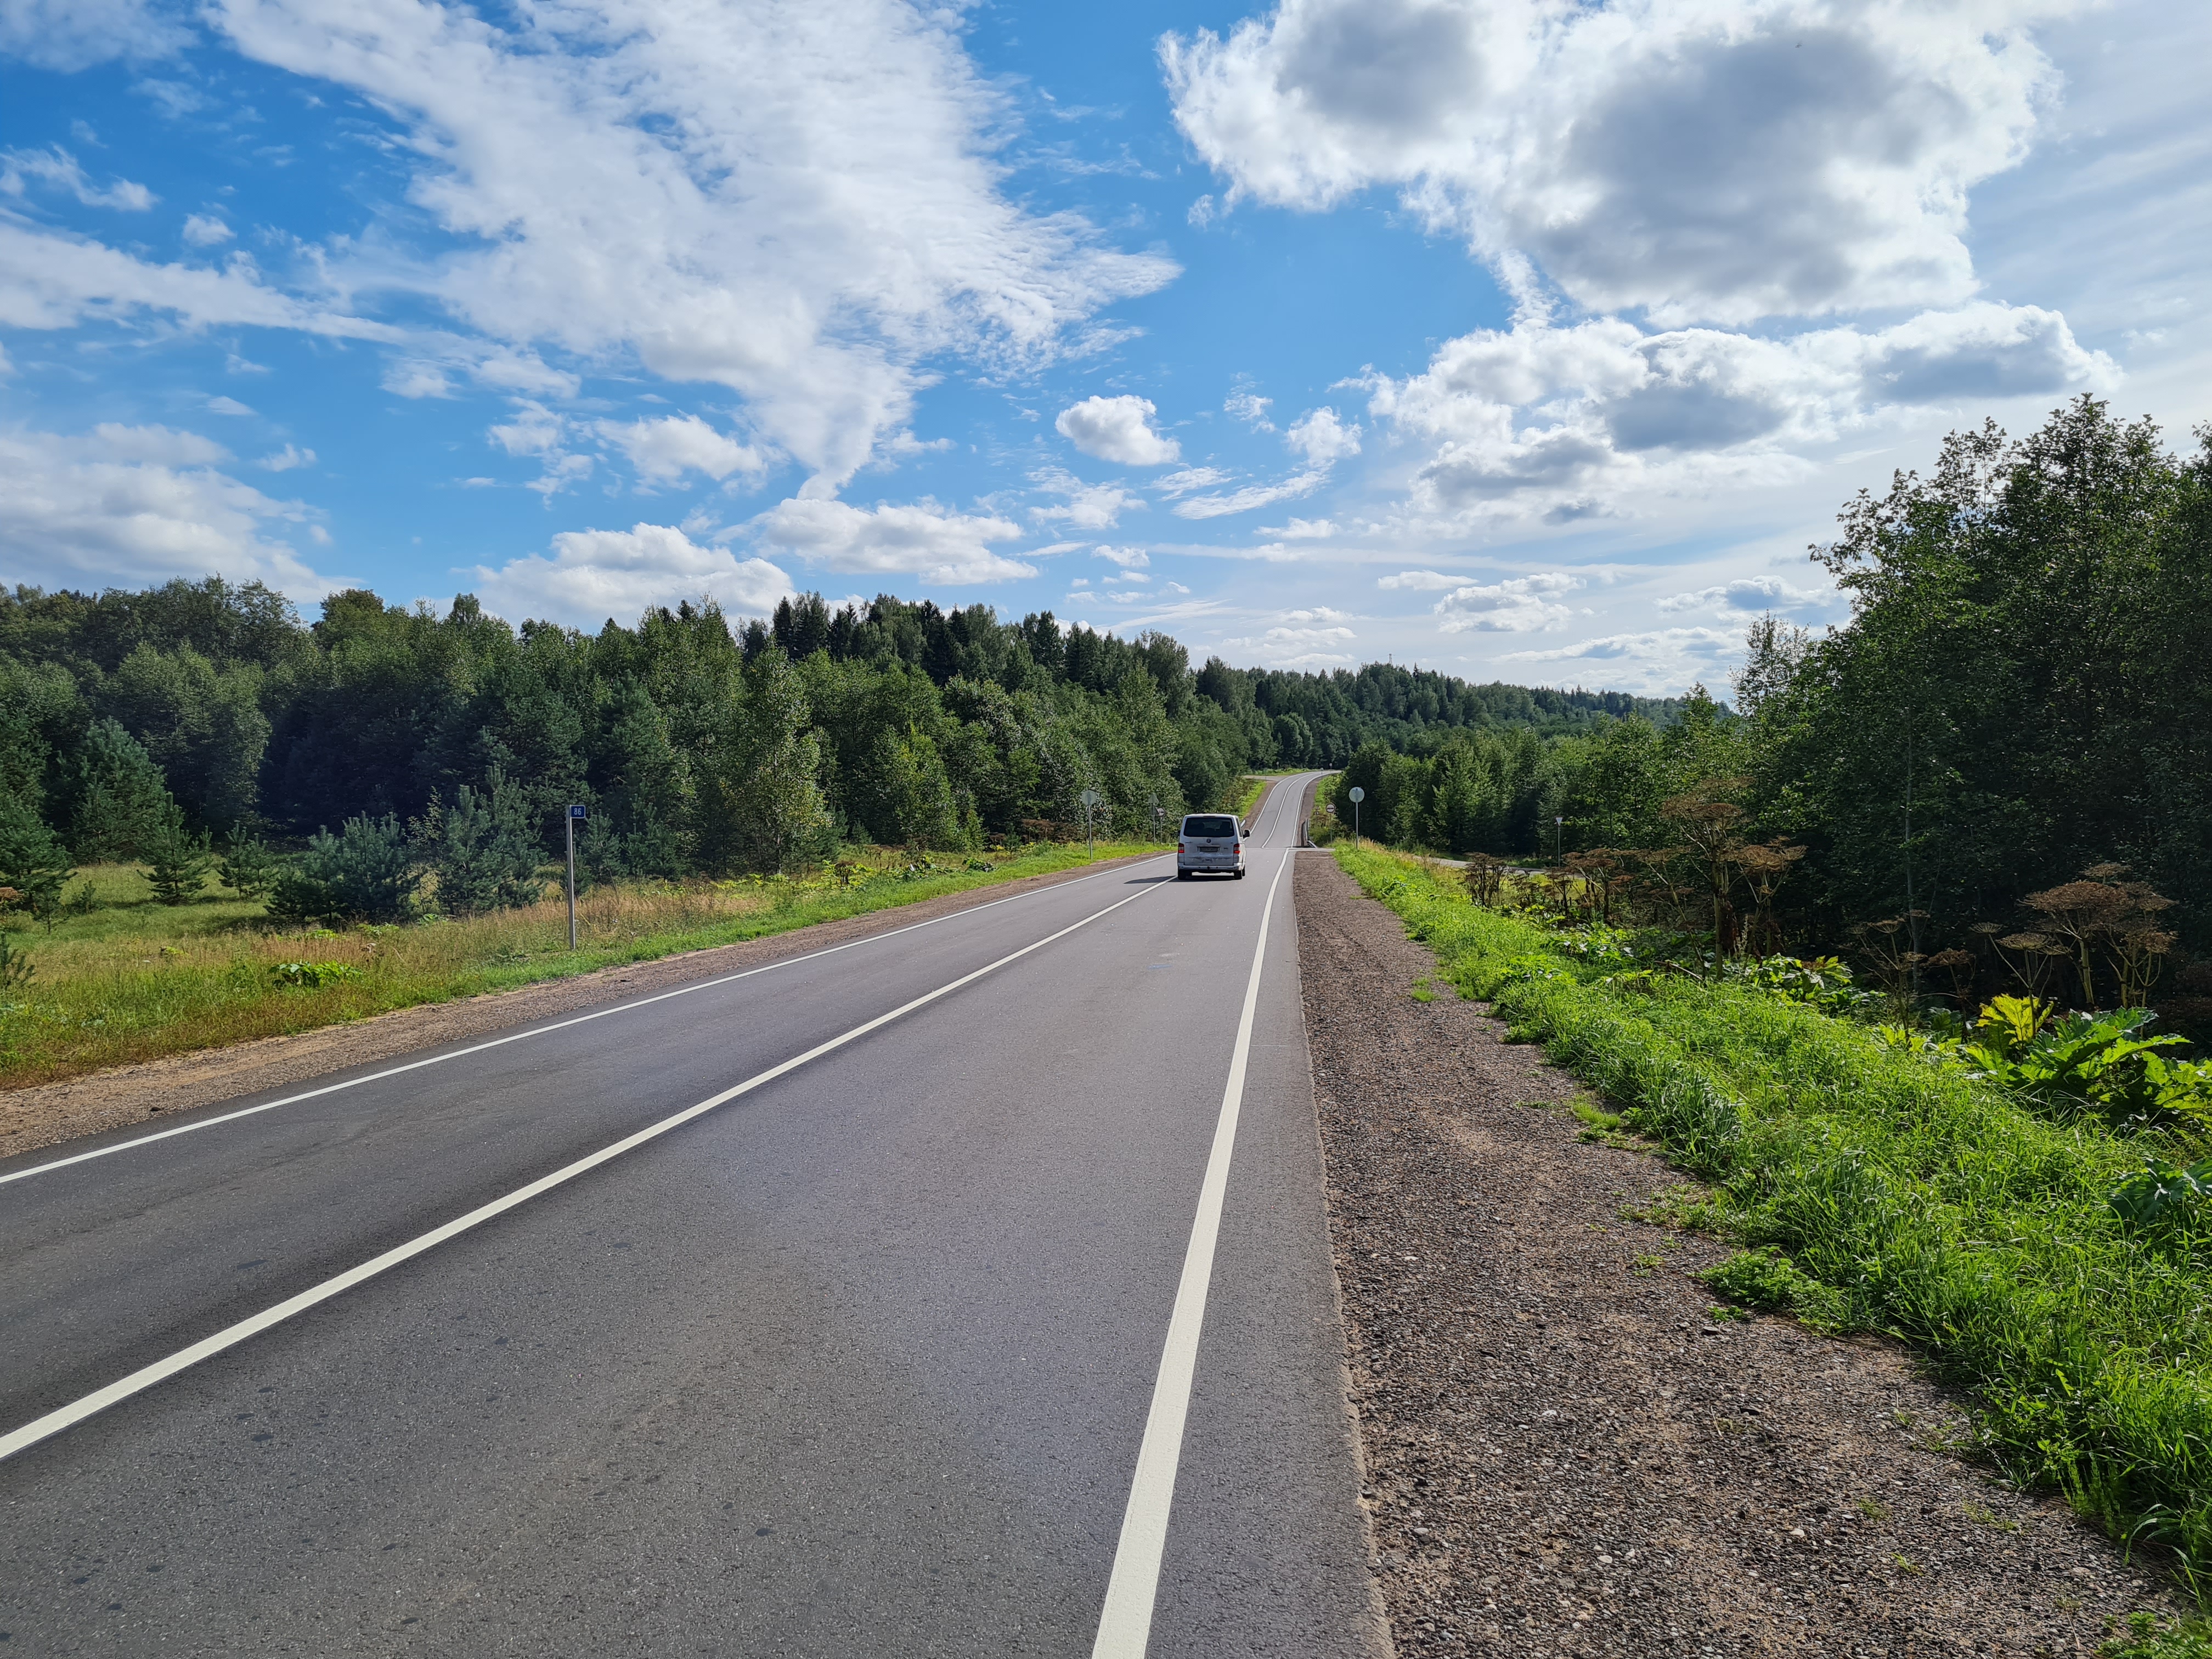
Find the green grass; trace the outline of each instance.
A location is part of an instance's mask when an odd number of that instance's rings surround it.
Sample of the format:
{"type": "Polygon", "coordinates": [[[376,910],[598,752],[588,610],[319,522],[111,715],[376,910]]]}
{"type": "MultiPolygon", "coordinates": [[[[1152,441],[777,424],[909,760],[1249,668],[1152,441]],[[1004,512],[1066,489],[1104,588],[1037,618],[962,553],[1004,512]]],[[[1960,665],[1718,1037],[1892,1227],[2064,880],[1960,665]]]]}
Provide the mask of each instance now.
{"type": "Polygon", "coordinates": [[[1868,1029],[1759,993],[1675,976],[1624,988],[1598,983],[1601,970],[1559,952],[1549,928],[1474,907],[1449,873],[1389,853],[1338,848],[1340,863],[1437,954],[1439,971],[1608,1097],[1627,1124],[1714,1189],[1691,1213],[1747,1248],[1707,1281],[1739,1299],[1795,1313],[1826,1329],[1888,1333],[1912,1345],[1977,1401],[1984,1449],[2018,1480],[2048,1481],[2117,1536],[2170,1546],[2191,1586],[2205,1587],[2212,1559],[2212,1263],[2127,1236],[2106,1200],[2118,1179],[2140,1166],[2148,1138],[2124,1139],[2094,1122],[2051,1122],[1965,1076],[1885,1048],[1868,1029]]]}
{"type": "MultiPolygon", "coordinates": [[[[87,870],[99,908],[63,919],[50,934],[17,924],[11,940],[29,949],[35,972],[28,984],[0,1001],[0,1089],[18,1088],[112,1066],[329,1025],[404,1007],[507,988],[772,934],[1091,862],[1076,844],[1038,847],[969,864],[960,854],[939,854],[939,866],[908,872],[905,854],[889,852],[814,878],[622,884],[587,893],[579,902],[579,950],[568,951],[566,905],[562,899],[472,919],[337,931],[278,929],[265,921],[261,904],[211,896],[177,908],[155,903],[144,878],[131,866],[87,870]]],[[[1161,849],[1144,843],[1098,842],[1098,860],[1161,849]]]]}

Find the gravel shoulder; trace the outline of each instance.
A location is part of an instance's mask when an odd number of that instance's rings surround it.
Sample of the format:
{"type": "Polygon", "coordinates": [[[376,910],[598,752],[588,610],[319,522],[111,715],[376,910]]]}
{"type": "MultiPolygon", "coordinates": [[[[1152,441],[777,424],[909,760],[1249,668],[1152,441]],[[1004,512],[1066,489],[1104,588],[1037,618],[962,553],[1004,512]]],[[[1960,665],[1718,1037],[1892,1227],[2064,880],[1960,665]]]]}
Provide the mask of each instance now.
{"type": "Polygon", "coordinates": [[[850,942],[1161,855],[1152,854],[1091,864],[752,939],[501,992],[396,1011],[356,1022],[163,1059],[0,1094],[0,1158],[342,1071],[850,942]]]}
{"type": "Polygon", "coordinates": [[[2021,1493],[1972,1460],[1968,1418],[1893,1344],[1825,1338],[1776,1317],[1713,1318],[1714,1299],[1686,1275],[1727,1254],[1711,1239],[1622,1218],[1683,1178],[1652,1155],[1579,1139],[1576,1083],[1445,985],[1431,1002],[1413,995],[1436,962],[1324,854],[1301,854],[1295,875],[1304,1002],[1380,1589],[1400,1654],[1631,1655],[2068,1655],[2093,1653],[2120,1614],[2183,1610],[2163,1581],[2049,1498],[2021,1493]]]}

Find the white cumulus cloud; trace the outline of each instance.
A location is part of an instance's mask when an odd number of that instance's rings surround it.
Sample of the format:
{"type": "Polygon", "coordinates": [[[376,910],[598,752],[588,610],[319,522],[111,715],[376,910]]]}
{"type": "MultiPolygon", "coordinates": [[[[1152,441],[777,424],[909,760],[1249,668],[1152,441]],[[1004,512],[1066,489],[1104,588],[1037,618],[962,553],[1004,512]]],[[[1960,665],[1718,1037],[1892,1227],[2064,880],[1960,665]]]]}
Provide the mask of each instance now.
{"type": "Polygon", "coordinates": [[[1969,188],[2020,161],[2056,78],[2028,29],[2058,5],[1992,6],[1981,0],[1876,0],[1844,7],[1812,0],[1647,0],[1599,7],[1523,0],[1285,0],[1264,17],[1164,40],[1160,53],[1180,127],[1240,198],[1301,209],[1324,209],[1370,185],[1394,186],[1431,230],[1459,235],[1513,284],[1528,260],[1588,309],[1641,308],[1662,324],[1957,302],[1974,289],[1964,233],[1969,188]]]}
{"type": "Polygon", "coordinates": [[[1322,408],[1312,410],[1290,427],[1285,435],[1286,444],[1314,465],[1326,467],[1340,459],[1359,453],[1361,428],[1356,424],[1344,424],[1333,409],[1322,408]]]}
{"type": "Polygon", "coordinates": [[[160,426],[101,425],[80,436],[15,429],[0,431],[0,473],[11,480],[0,495],[0,564],[14,580],[47,584],[150,586],[179,576],[261,580],[301,600],[320,597],[333,583],[316,573],[283,538],[289,528],[312,528],[312,515],[302,504],[276,500],[219,470],[230,459],[224,448],[197,434],[160,426]]]}
{"type": "Polygon", "coordinates": [[[229,226],[220,218],[207,215],[193,214],[187,216],[181,232],[184,240],[193,246],[206,247],[216,246],[233,238],[234,234],[229,226]]]}
{"type": "Polygon", "coordinates": [[[988,544],[1019,537],[1019,526],[997,516],[963,514],[928,501],[864,508],[838,501],[796,497],[779,504],[760,520],[762,539],[769,544],[838,572],[906,574],[941,585],[966,585],[1036,575],[1036,567],[993,553],[988,544]]]}
{"type": "Polygon", "coordinates": [[[736,472],[755,477],[767,470],[768,459],[757,448],[743,444],[693,415],[621,422],[599,422],[595,428],[598,434],[623,451],[641,480],[650,484],[677,483],[687,471],[696,471],[719,482],[736,472]]]}
{"type": "Polygon", "coordinates": [[[1121,465],[1139,466],[1162,465],[1180,459],[1179,444],[1153,429],[1156,406],[1148,399],[1127,394],[1112,397],[1091,396],[1062,410],[1055,421],[1055,428],[1085,454],[1121,465]]]}
{"type": "Polygon", "coordinates": [[[498,568],[476,567],[471,573],[479,595],[493,611],[513,617],[551,619],[586,627],[610,618],[628,622],[650,606],[708,597],[730,611],[763,615],[794,590],[782,569],[759,557],[740,560],[726,550],[696,544],[678,527],[640,522],[627,531],[590,529],[555,534],[552,556],[533,555],[514,559],[498,568]]]}
{"type": "Polygon", "coordinates": [[[1565,625],[1573,615],[1559,597],[1582,586],[1579,579],[1560,573],[1540,573],[1491,585],[1467,584],[1446,592],[1432,608],[1441,631],[1449,634],[1468,631],[1519,633],[1534,632],[1565,625]]]}

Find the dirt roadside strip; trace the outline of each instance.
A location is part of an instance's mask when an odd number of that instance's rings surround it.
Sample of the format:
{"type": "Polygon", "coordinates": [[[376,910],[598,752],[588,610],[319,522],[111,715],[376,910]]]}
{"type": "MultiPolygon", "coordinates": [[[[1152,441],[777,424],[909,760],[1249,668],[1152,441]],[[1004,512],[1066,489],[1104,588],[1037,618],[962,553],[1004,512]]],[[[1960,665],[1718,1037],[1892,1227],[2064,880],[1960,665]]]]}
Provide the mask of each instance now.
{"type": "Polygon", "coordinates": [[[338,1072],[821,950],[1163,855],[1148,854],[1083,866],[752,939],[457,1000],[422,1005],[296,1035],[266,1038],[0,1093],[0,1158],[338,1072]]]}
{"type": "Polygon", "coordinates": [[[1680,1179],[1654,1157],[1577,1139],[1582,1125],[1563,1108],[1577,1087],[1446,984],[1426,1003],[1412,994],[1436,961],[1323,853],[1304,852],[1296,874],[1302,979],[1380,1588],[1401,1655],[2068,1655],[2092,1653],[2126,1613],[2183,1611],[2164,1582],[2051,1498],[2025,1495],[1960,1456],[1967,1418],[1893,1345],[1823,1338],[1778,1318],[1713,1319],[1714,1300],[1686,1274],[1727,1254],[1714,1241],[1621,1218],[1680,1179]]]}

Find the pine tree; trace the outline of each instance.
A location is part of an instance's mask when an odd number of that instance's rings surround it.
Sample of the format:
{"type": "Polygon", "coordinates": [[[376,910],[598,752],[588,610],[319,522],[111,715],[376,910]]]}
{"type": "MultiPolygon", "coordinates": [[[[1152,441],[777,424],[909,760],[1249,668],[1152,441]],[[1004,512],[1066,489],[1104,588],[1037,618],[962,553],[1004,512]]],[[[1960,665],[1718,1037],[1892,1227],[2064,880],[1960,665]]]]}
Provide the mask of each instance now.
{"type": "Polygon", "coordinates": [[[459,916],[527,905],[544,896],[544,883],[538,875],[539,850],[523,793],[495,767],[483,793],[463,784],[450,808],[435,803],[416,834],[425,863],[435,875],[437,905],[447,915],[459,916]]]}
{"type": "Polygon", "coordinates": [[[88,729],[76,760],[70,837],[79,856],[88,861],[125,860],[142,856],[162,825],[164,807],[173,804],[161,773],[143,748],[112,718],[96,721],[88,729]]]}
{"type": "Polygon", "coordinates": [[[159,902],[173,906],[193,902],[201,896],[207,876],[214,864],[208,831],[187,830],[181,809],[173,801],[167,802],[145,843],[146,875],[159,902]]]}
{"type": "Polygon", "coordinates": [[[62,907],[64,885],[74,872],[60,842],[25,798],[0,795],[0,887],[14,896],[0,902],[0,908],[24,909],[50,930],[62,907]]]}
{"type": "Polygon", "coordinates": [[[226,838],[217,872],[221,882],[247,900],[262,896],[270,891],[278,873],[278,862],[266,844],[239,825],[226,838]]]}

